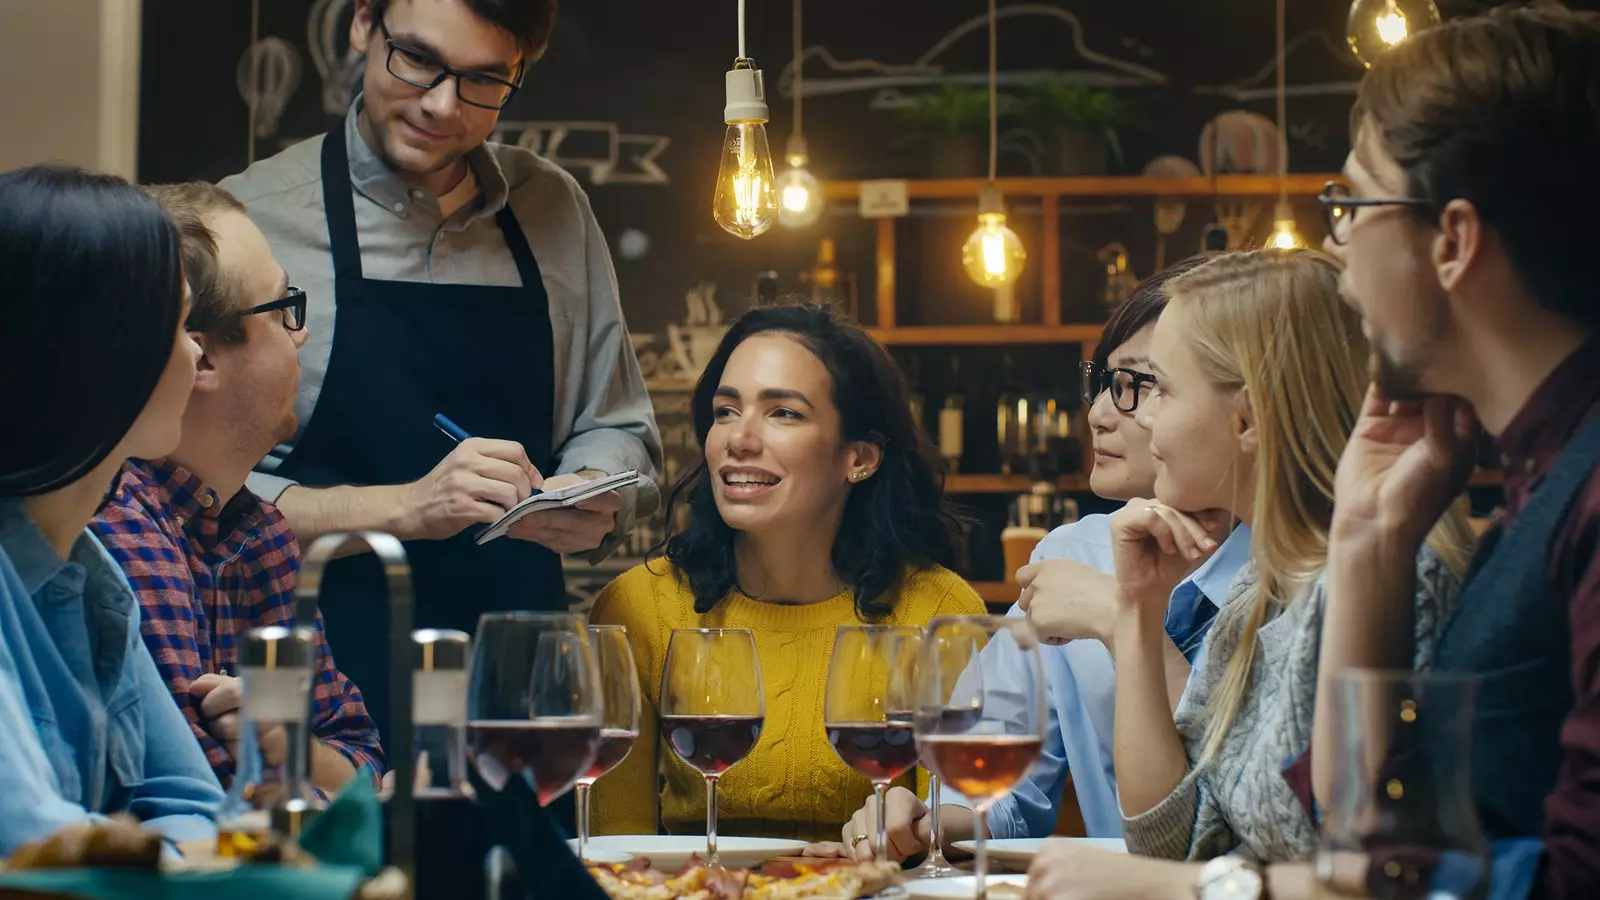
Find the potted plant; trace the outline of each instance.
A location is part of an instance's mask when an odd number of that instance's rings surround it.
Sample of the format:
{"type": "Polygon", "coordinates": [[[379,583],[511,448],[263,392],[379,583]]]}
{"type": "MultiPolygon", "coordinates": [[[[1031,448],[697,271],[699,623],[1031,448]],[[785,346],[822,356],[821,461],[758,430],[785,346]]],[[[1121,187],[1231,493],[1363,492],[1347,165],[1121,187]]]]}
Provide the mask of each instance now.
{"type": "MultiPolygon", "coordinates": [[[[987,169],[989,108],[987,89],[964,87],[947,81],[940,83],[936,89],[913,94],[905,104],[892,108],[892,114],[904,131],[902,140],[926,143],[929,155],[929,175],[938,178],[968,178],[981,176],[987,169]]],[[[1001,114],[1007,111],[1007,98],[1001,97],[1001,114]]]]}
{"type": "Polygon", "coordinates": [[[1123,100],[1111,90],[1083,85],[1059,84],[1043,84],[1030,89],[1024,100],[1025,117],[1047,148],[1060,176],[1106,174],[1110,159],[1120,168],[1122,164],[1122,152],[1117,130],[1130,122],[1129,110],[1123,100]]]}

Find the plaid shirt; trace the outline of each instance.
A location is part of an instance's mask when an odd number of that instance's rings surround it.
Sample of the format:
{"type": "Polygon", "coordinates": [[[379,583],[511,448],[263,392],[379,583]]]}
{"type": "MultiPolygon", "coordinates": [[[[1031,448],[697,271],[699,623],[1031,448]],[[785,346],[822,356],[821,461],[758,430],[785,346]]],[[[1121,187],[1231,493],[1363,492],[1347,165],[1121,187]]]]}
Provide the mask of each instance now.
{"type": "MultiPolygon", "coordinates": [[[[228,785],[235,766],[225,747],[203,727],[198,704],[189,694],[189,683],[203,674],[237,675],[237,636],[254,626],[293,625],[293,596],[302,553],[287,521],[274,505],[243,489],[225,504],[192,473],[173,462],[129,460],[120,473],[108,502],[90,526],[122,568],[141,602],[141,632],[158,668],[220,781],[228,785]]],[[[314,672],[312,730],[319,740],[375,775],[386,768],[377,731],[357,687],[336,669],[319,614],[317,659],[314,672]]]]}

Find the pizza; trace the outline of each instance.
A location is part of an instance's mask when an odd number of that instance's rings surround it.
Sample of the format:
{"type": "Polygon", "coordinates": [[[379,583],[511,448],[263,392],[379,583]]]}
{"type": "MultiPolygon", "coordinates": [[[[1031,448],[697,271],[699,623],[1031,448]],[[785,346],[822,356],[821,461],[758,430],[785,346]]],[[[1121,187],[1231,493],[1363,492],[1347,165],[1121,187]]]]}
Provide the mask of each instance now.
{"type": "Polygon", "coordinates": [[[632,864],[590,864],[588,870],[612,900],[853,900],[874,895],[895,882],[900,868],[897,864],[857,863],[840,860],[772,863],[760,870],[708,868],[693,858],[681,872],[672,875],[647,868],[647,862],[638,859],[632,864]]]}

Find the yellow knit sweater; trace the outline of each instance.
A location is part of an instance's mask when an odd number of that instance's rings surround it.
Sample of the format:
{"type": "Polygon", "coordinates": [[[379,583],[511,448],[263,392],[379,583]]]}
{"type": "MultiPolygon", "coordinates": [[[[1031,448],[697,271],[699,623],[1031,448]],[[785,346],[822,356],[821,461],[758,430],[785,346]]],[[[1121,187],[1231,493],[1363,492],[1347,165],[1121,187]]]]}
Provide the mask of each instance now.
{"type": "MultiPolygon", "coordinates": [[[[626,625],[641,679],[642,714],[639,740],[625,761],[595,785],[592,795],[592,831],[596,834],[704,834],[706,794],[702,775],[682,763],[658,738],[658,703],[665,656],[672,629],[690,627],[748,628],[754,633],[765,691],[765,721],[758,744],[745,759],[728,770],[719,781],[719,834],[813,840],[839,840],[841,828],[872,794],[869,781],[839,760],[822,726],[825,685],[837,627],[858,623],[851,591],[819,603],[801,606],[763,603],[734,592],[707,615],[696,614],[687,580],[663,560],[625,572],[601,593],[590,615],[593,623],[626,625]]],[[[887,623],[922,626],[936,616],[983,614],[983,601],[963,579],[944,568],[908,574],[887,623]]],[[[918,770],[919,795],[925,793],[925,776],[918,770]]],[[[909,774],[896,783],[912,788],[909,774]]]]}

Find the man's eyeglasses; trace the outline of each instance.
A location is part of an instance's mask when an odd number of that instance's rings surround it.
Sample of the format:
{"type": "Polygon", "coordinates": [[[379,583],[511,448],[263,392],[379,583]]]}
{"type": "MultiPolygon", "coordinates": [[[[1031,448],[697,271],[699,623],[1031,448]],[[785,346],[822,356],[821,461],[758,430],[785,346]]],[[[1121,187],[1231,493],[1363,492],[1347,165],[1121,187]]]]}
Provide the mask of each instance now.
{"type": "Polygon", "coordinates": [[[1103,368],[1092,361],[1081,362],[1082,395],[1086,405],[1092,406],[1103,392],[1109,391],[1114,407],[1123,412],[1131,413],[1137,409],[1141,395],[1147,386],[1157,383],[1156,376],[1126,368],[1103,368]]]}
{"type": "Polygon", "coordinates": [[[500,110],[513,98],[520,87],[520,71],[516,81],[507,80],[483,73],[452,68],[430,53],[398,44],[393,39],[385,24],[381,20],[378,24],[387,45],[387,69],[390,74],[406,84],[427,90],[435,88],[447,78],[455,77],[457,98],[468,105],[491,110],[500,110]]]}
{"type": "Polygon", "coordinates": [[[293,332],[302,330],[306,323],[307,296],[304,290],[291,286],[284,297],[239,311],[237,315],[241,317],[281,310],[283,326],[287,330],[293,332]]]}
{"type": "Polygon", "coordinates": [[[1431,201],[1414,198],[1392,198],[1374,199],[1350,197],[1348,186],[1331,181],[1327,183],[1317,198],[1323,209],[1327,231],[1336,245],[1343,245],[1348,241],[1350,230],[1359,209],[1365,207],[1401,206],[1417,209],[1432,208],[1431,201]]]}

